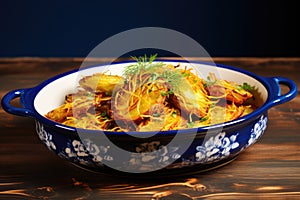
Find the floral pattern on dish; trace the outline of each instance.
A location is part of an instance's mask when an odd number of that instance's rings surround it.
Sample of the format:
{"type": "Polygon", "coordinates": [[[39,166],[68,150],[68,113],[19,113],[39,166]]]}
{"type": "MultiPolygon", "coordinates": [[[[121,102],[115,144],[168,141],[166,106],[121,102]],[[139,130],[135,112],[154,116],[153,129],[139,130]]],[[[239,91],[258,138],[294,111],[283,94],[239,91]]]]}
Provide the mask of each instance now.
{"type": "MultiPolygon", "coordinates": [[[[90,165],[91,161],[97,165],[103,165],[102,161],[104,160],[108,161],[112,161],[113,157],[107,154],[108,153],[109,145],[108,147],[102,146],[98,146],[89,139],[84,139],[83,141],[75,140],[68,140],[65,146],[61,147],[64,149],[58,152],[57,151],[58,155],[71,161],[85,165],[90,165]]],[[[54,151],[58,150],[53,139],[53,135],[47,132],[42,124],[38,122],[36,122],[36,130],[38,135],[42,142],[46,145],[48,149],[54,151]]]]}
{"type": "MultiPolygon", "coordinates": [[[[174,146],[162,145],[160,141],[155,141],[142,143],[135,147],[135,153],[133,153],[121,163],[120,163],[123,167],[141,172],[150,171],[154,168],[156,169],[167,167],[168,169],[182,167],[188,165],[194,165],[200,163],[210,163],[229,157],[233,152],[239,152],[257,141],[263,134],[267,126],[267,117],[263,115],[249,130],[247,133],[233,133],[229,134],[225,132],[221,132],[208,138],[200,145],[196,146],[193,156],[181,155],[178,150],[181,148],[180,145],[174,146]],[[244,134],[248,135],[248,140],[246,137],[246,146],[244,146],[241,137],[244,134]]],[[[88,166],[103,166],[105,162],[117,162],[111,154],[110,151],[110,146],[98,145],[89,139],[77,140],[68,140],[64,143],[55,143],[58,138],[47,132],[42,124],[36,121],[36,128],[38,135],[42,142],[46,145],[48,149],[53,151],[62,157],[76,163],[88,166]],[[63,144],[63,146],[59,146],[59,144],[63,144]]]]}
{"type": "MultiPolygon", "coordinates": [[[[197,153],[196,151],[195,157],[196,162],[202,162],[204,163],[222,159],[229,156],[230,155],[232,150],[237,150],[241,146],[238,139],[239,133],[234,134],[228,137],[226,137],[226,133],[225,132],[221,132],[215,136],[212,136],[201,145],[196,147],[197,153]]],[[[254,143],[261,137],[265,130],[267,126],[267,117],[263,115],[262,115],[258,122],[257,121],[251,129],[251,131],[247,144],[246,148],[247,147],[254,143]]],[[[241,151],[245,148],[245,147],[238,150],[241,151]]]]}
{"type": "Polygon", "coordinates": [[[268,120],[266,116],[262,115],[258,122],[255,124],[251,130],[250,138],[249,138],[247,146],[249,146],[257,141],[262,135],[266,129],[267,127],[267,122],[268,120]]]}
{"type": "Polygon", "coordinates": [[[237,141],[237,137],[239,133],[232,135],[229,137],[225,137],[226,133],[225,132],[221,132],[215,136],[210,137],[204,144],[205,145],[197,146],[196,148],[197,152],[195,156],[196,158],[196,162],[208,162],[226,157],[230,155],[230,151],[239,147],[239,143],[237,141]]]}
{"type": "Polygon", "coordinates": [[[131,154],[130,160],[128,162],[128,168],[130,168],[130,170],[136,169],[138,171],[151,171],[154,169],[159,169],[169,165],[173,162],[181,157],[181,155],[175,152],[178,151],[179,147],[171,147],[163,145],[158,141],[151,141],[153,142],[143,143],[136,147],[136,153],[131,154]]]}
{"type": "Polygon", "coordinates": [[[56,146],[53,141],[53,137],[52,134],[49,133],[45,131],[44,126],[40,123],[36,121],[36,131],[41,141],[46,145],[48,149],[54,151],[56,150],[56,146]]]}
{"type": "Polygon", "coordinates": [[[83,142],[78,140],[74,140],[70,142],[67,143],[67,147],[64,150],[64,152],[61,152],[61,156],[62,156],[68,159],[71,159],[73,162],[78,163],[85,165],[90,165],[92,160],[94,164],[103,166],[102,160],[111,161],[112,161],[113,157],[107,154],[109,147],[99,146],[98,146],[89,139],[84,139],[83,142]]]}

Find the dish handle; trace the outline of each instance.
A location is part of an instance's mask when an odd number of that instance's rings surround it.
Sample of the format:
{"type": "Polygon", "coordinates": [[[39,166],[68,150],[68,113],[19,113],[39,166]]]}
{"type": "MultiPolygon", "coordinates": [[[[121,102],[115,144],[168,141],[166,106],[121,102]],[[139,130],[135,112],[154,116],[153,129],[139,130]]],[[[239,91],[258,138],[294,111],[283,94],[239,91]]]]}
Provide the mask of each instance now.
{"type": "Polygon", "coordinates": [[[24,116],[29,116],[33,117],[34,115],[33,111],[27,107],[25,103],[22,100],[22,96],[23,98],[25,94],[27,94],[30,89],[18,89],[8,92],[2,99],[1,104],[3,109],[7,112],[15,115],[24,116]],[[20,97],[20,103],[22,107],[21,108],[12,106],[11,103],[12,100],[20,97]]]}
{"type": "Polygon", "coordinates": [[[266,78],[267,81],[270,85],[271,90],[269,98],[267,105],[267,107],[273,107],[273,106],[287,102],[291,100],[296,96],[298,91],[297,86],[295,82],[287,78],[283,77],[269,77],[271,78],[266,78]],[[284,85],[288,87],[289,89],[289,91],[287,93],[283,94],[281,94],[281,90],[280,85],[284,85]]]}

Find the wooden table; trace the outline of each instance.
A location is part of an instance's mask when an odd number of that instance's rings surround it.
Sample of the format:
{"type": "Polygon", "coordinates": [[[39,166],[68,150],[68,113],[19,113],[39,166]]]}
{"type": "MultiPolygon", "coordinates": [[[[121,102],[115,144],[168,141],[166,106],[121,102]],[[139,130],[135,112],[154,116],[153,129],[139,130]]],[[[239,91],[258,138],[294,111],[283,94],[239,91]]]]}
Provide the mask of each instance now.
{"type": "MultiPolygon", "coordinates": [[[[255,198],[268,199],[300,199],[300,94],[292,101],[269,109],[269,120],[268,129],[260,140],[240,155],[234,162],[215,170],[204,173],[182,177],[162,179],[154,176],[152,180],[121,178],[88,172],[78,168],[50,152],[40,141],[35,132],[35,125],[33,119],[6,114],[1,107],[0,117],[0,199],[131,199],[181,199],[251,199],[255,198]]],[[[35,86],[44,80],[56,75],[80,67],[82,58],[0,58],[0,98],[10,90],[35,86]]],[[[300,89],[300,58],[214,58],[214,62],[237,66],[263,76],[283,76],[294,80],[300,89]]],[[[106,59],[100,59],[96,62],[102,62],[106,59]]]]}

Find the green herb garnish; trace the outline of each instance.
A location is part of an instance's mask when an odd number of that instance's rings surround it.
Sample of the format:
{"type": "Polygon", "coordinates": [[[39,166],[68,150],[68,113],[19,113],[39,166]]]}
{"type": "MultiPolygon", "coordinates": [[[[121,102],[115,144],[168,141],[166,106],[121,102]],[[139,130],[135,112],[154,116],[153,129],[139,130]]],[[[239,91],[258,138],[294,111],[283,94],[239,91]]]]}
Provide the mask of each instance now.
{"type": "Polygon", "coordinates": [[[125,77],[127,77],[127,78],[134,75],[138,75],[142,71],[147,71],[149,70],[154,71],[159,67],[163,66],[164,65],[162,62],[154,63],[152,62],[156,59],[157,55],[156,53],[155,55],[151,55],[149,59],[148,59],[146,55],[138,57],[132,56],[131,58],[137,61],[135,62],[137,63],[127,66],[124,72],[125,77]]]}
{"type": "Polygon", "coordinates": [[[243,85],[241,85],[237,86],[237,89],[240,90],[242,89],[247,91],[252,92],[254,90],[254,86],[249,85],[249,84],[244,82],[243,85]]]}
{"type": "Polygon", "coordinates": [[[200,119],[200,122],[203,122],[209,119],[206,117],[204,117],[200,119]]]}
{"type": "Polygon", "coordinates": [[[184,74],[181,73],[180,70],[175,70],[167,68],[164,63],[160,62],[153,62],[156,58],[157,54],[153,55],[152,54],[148,60],[147,55],[136,58],[138,57],[131,57],[137,61],[133,64],[126,67],[124,71],[124,75],[126,79],[125,83],[128,83],[133,77],[137,77],[137,83],[142,84],[152,83],[157,81],[161,83],[164,82],[170,90],[167,92],[162,92],[162,96],[168,96],[169,94],[173,94],[173,91],[177,89],[182,83],[183,77],[184,79],[184,74]],[[145,76],[142,75],[148,75],[147,79],[141,79],[145,76]]]}
{"type": "Polygon", "coordinates": [[[210,108],[214,108],[216,105],[215,101],[214,103],[213,101],[210,106],[210,108]]]}
{"type": "Polygon", "coordinates": [[[172,117],[175,118],[177,117],[177,112],[175,110],[172,114],[172,117]]]}
{"type": "Polygon", "coordinates": [[[204,84],[204,88],[208,87],[215,84],[216,82],[216,80],[211,80],[210,76],[207,76],[207,80],[203,81],[206,82],[204,84]]]}
{"type": "Polygon", "coordinates": [[[163,96],[169,96],[170,94],[174,94],[174,93],[170,88],[166,93],[165,91],[161,92],[162,97],[163,96]]]}
{"type": "Polygon", "coordinates": [[[107,117],[107,113],[108,112],[104,111],[101,113],[101,117],[107,117]]]}
{"type": "Polygon", "coordinates": [[[194,126],[194,122],[188,122],[187,124],[188,128],[193,128],[194,126]]]}
{"type": "Polygon", "coordinates": [[[161,115],[159,113],[155,113],[154,112],[153,117],[159,117],[161,115]]]}

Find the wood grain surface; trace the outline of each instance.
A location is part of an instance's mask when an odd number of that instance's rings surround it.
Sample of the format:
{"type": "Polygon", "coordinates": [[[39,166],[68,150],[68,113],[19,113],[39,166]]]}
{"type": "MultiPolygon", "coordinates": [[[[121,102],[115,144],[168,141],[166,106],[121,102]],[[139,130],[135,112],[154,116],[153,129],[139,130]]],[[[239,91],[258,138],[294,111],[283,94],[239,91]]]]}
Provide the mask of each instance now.
{"type": "MultiPolygon", "coordinates": [[[[287,103],[269,109],[269,117],[268,128],[260,140],[244,152],[234,161],[227,165],[209,172],[182,177],[168,178],[153,177],[153,179],[127,178],[97,174],[80,169],[50,152],[40,141],[35,132],[35,124],[33,119],[11,115],[0,109],[0,199],[140,199],[159,199],[163,200],[172,199],[178,200],[193,199],[300,199],[300,97],[299,92],[295,99],[287,103]]],[[[83,58],[0,58],[0,97],[11,90],[36,86],[43,81],[58,74],[80,67],[83,58]]],[[[239,67],[263,76],[282,76],[294,80],[300,89],[300,58],[214,58],[215,62],[239,67]]],[[[110,59],[95,59],[90,61],[91,64],[105,62],[110,59]]],[[[18,105],[17,99],[13,104],[18,105]]],[[[283,88],[284,93],[287,88],[283,88]]]]}

